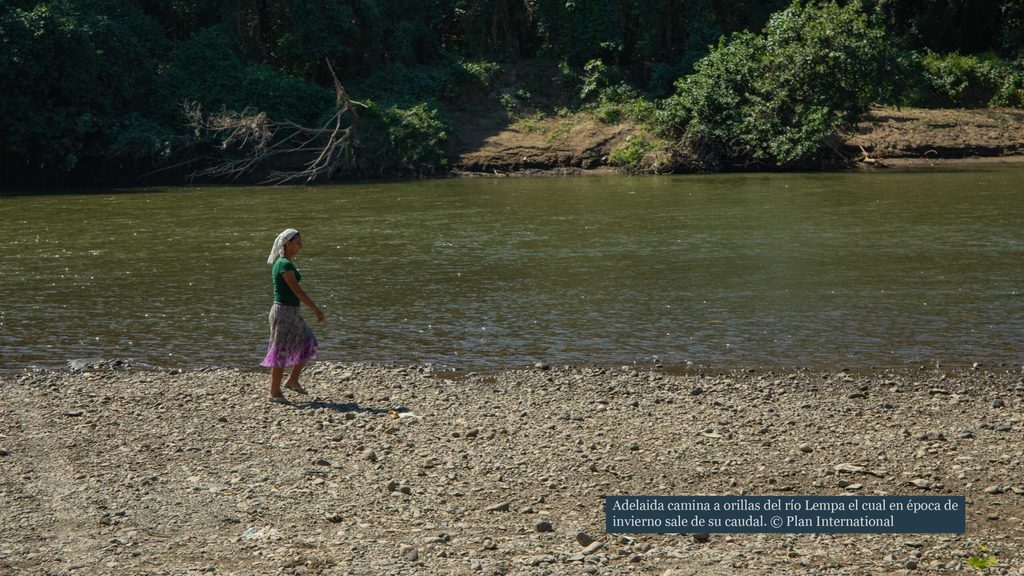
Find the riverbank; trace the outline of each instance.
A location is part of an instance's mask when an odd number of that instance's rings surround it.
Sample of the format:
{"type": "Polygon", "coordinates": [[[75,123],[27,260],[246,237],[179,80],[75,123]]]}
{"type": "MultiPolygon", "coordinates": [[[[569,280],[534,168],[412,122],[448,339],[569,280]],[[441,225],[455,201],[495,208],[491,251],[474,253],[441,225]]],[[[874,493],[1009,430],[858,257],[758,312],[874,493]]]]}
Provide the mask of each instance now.
{"type": "MultiPolygon", "coordinates": [[[[897,109],[873,108],[849,133],[836,135],[835,150],[857,168],[918,167],[986,162],[1024,162],[1024,109],[897,109]]],[[[631,123],[605,124],[584,113],[565,116],[539,116],[511,121],[503,114],[468,115],[456,122],[450,161],[455,173],[465,175],[558,175],[618,172],[608,159],[632,137],[652,138],[640,127],[631,123]]],[[[643,165],[646,171],[673,170],[671,164],[656,168],[653,160],[643,165]]]]}
{"type": "Polygon", "coordinates": [[[0,379],[0,472],[2,483],[0,574],[657,574],[946,574],[973,571],[967,561],[983,544],[999,563],[992,573],[1024,574],[1024,466],[1024,382],[1019,368],[898,372],[670,374],[622,368],[546,368],[457,377],[427,369],[317,364],[304,377],[309,396],[291,395],[291,406],[268,403],[266,374],[222,369],[29,373],[0,379]],[[962,535],[605,535],[602,496],[623,494],[872,495],[964,495],[967,499],[967,532],[962,535]],[[600,543],[585,549],[580,531],[600,543]]]}

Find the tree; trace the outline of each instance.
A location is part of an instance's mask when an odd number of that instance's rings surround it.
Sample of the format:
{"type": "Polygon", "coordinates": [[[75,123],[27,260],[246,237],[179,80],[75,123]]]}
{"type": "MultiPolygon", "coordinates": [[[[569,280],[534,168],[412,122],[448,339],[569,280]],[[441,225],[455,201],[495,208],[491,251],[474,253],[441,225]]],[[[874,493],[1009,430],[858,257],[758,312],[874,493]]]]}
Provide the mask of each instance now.
{"type": "Polygon", "coordinates": [[[662,118],[668,133],[685,140],[701,142],[703,147],[718,150],[724,162],[737,166],[794,168],[809,166],[819,160],[829,138],[839,129],[854,122],[878,96],[890,50],[882,31],[852,4],[842,8],[834,3],[818,4],[796,2],[788,8],[772,16],[761,35],[742,31],[723,41],[696,65],[696,74],[678,80],[676,94],[668,100],[662,118]]]}

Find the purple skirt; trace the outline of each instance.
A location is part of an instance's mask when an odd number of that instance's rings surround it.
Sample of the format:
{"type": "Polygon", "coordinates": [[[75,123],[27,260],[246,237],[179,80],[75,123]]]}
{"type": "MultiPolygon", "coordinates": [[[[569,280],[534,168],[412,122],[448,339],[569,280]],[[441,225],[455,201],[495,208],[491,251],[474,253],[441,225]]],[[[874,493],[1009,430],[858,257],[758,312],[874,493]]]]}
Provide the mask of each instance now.
{"type": "Polygon", "coordinates": [[[260,364],[265,367],[282,368],[305,364],[315,358],[318,346],[318,342],[299,312],[299,308],[275,303],[269,313],[270,329],[270,339],[266,356],[260,364]]]}

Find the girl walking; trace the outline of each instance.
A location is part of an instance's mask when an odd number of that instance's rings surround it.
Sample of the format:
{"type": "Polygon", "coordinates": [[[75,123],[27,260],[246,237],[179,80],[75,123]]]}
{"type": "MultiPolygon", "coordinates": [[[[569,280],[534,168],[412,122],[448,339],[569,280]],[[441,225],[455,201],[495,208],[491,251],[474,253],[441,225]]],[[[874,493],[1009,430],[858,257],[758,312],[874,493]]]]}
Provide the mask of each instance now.
{"type": "Polygon", "coordinates": [[[293,367],[284,387],[299,393],[306,393],[297,380],[306,363],[315,358],[318,345],[316,338],[299,313],[300,303],[304,304],[314,312],[319,323],[326,319],[322,312],[300,286],[301,274],[292,261],[302,249],[302,238],[296,229],[288,229],[278,234],[267,262],[273,265],[272,272],[274,292],[274,302],[269,315],[271,333],[267,353],[260,365],[271,368],[271,380],[270,399],[274,402],[287,402],[282,392],[281,383],[285,367],[293,367]]]}

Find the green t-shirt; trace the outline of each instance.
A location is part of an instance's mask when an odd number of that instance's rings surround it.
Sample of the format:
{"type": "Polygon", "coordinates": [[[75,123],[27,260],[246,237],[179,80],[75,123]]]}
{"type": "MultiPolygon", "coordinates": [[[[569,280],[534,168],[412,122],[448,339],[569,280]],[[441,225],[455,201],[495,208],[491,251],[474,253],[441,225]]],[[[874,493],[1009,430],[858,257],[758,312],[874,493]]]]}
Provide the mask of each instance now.
{"type": "Polygon", "coordinates": [[[301,275],[299,271],[290,260],[282,256],[277,259],[272,268],[272,273],[274,288],[274,302],[289,306],[298,307],[301,302],[288,285],[283,276],[284,273],[290,270],[294,272],[296,280],[301,280],[301,275]]]}

